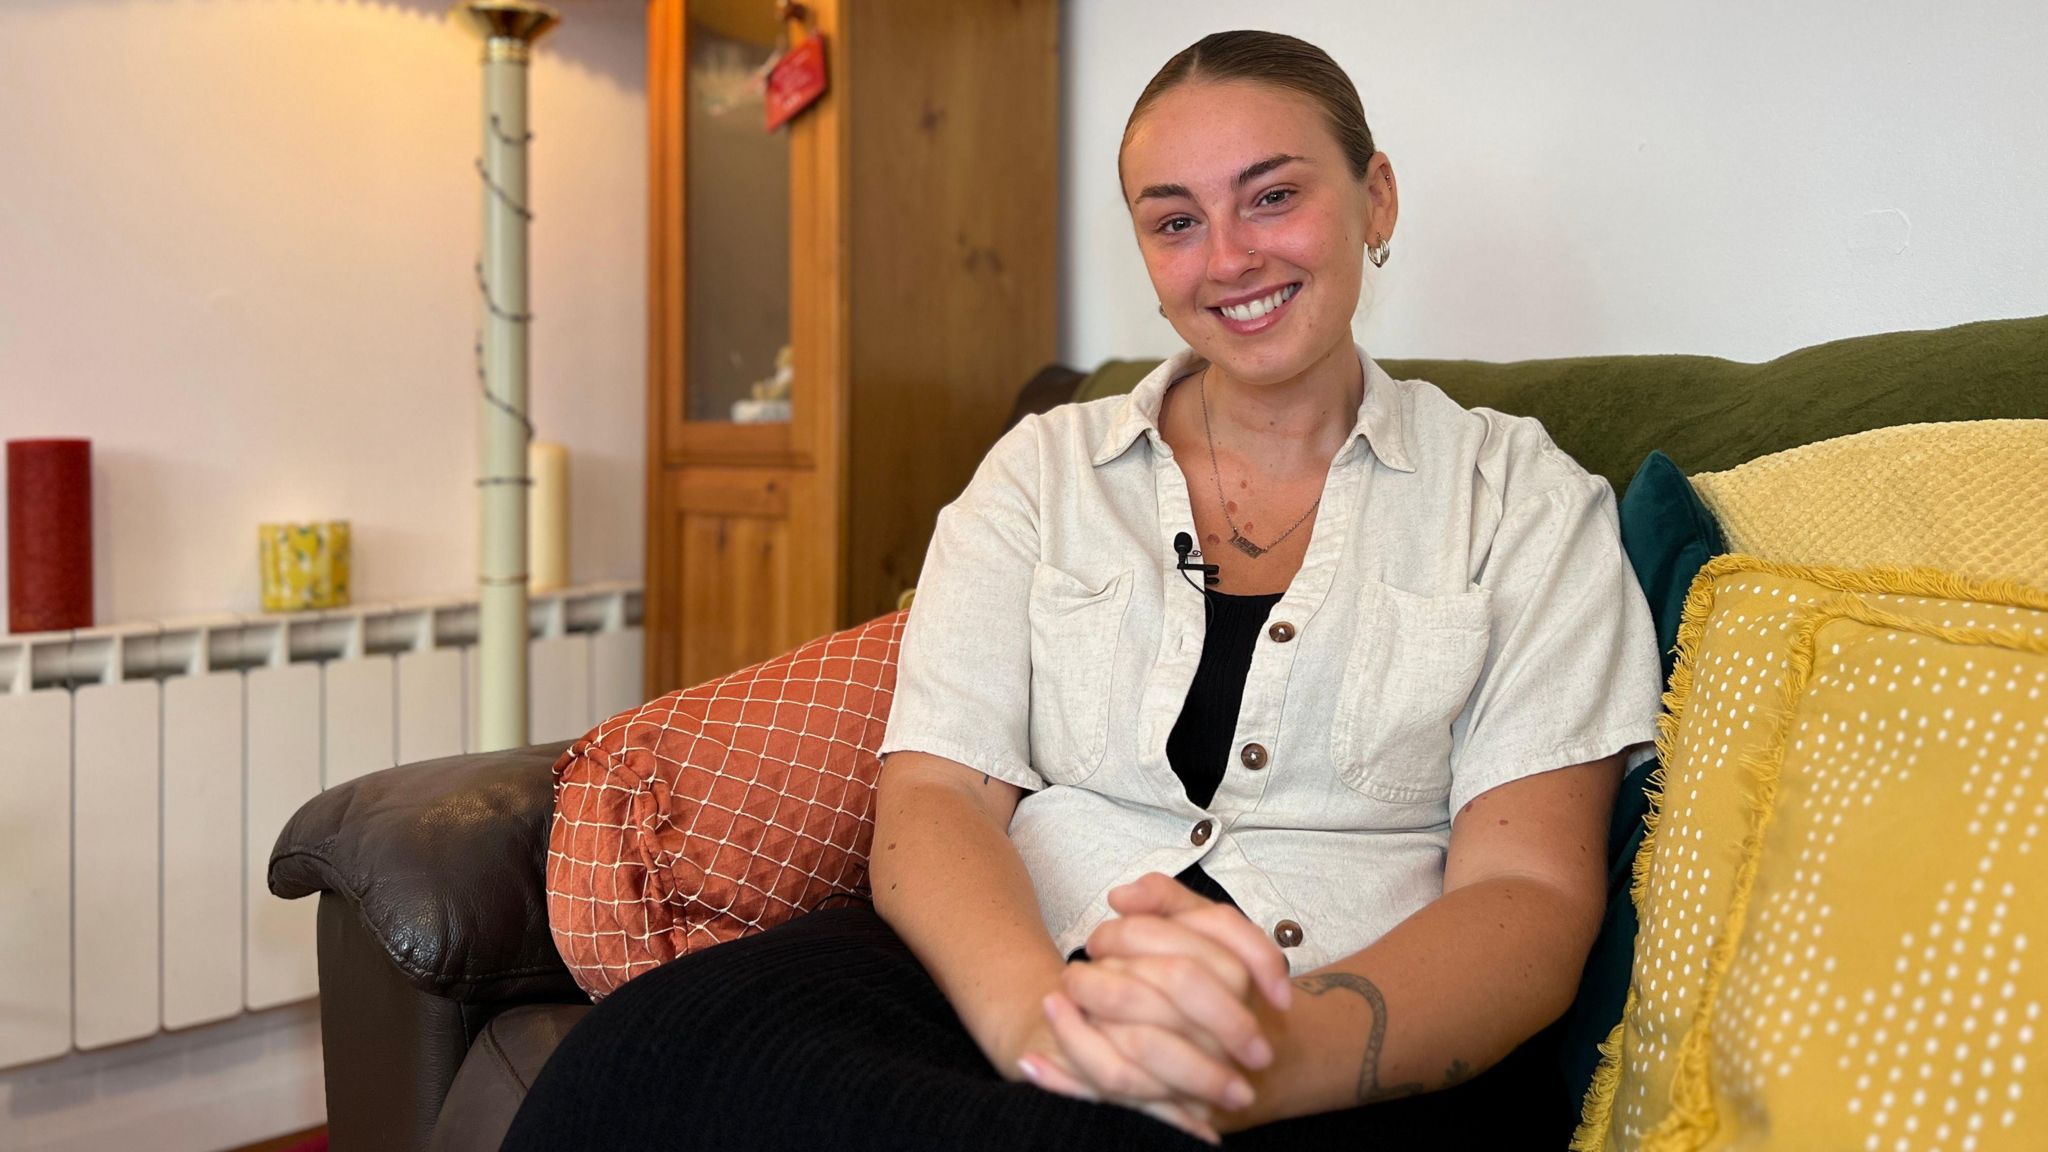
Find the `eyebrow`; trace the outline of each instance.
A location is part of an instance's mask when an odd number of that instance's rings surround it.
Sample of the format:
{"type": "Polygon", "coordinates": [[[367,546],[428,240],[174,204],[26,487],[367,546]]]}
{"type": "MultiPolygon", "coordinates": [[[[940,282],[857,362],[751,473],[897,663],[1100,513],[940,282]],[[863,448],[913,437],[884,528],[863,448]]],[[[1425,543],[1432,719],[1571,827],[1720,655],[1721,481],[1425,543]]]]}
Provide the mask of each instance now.
{"type": "MultiPolygon", "coordinates": [[[[1233,186],[1239,188],[1289,163],[1306,161],[1306,157],[1290,154],[1276,154],[1249,166],[1239,173],[1233,181],[1233,186]]],[[[1136,198],[1136,202],[1151,198],[1193,198],[1187,187],[1177,183],[1148,185],[1136,198]]]]}

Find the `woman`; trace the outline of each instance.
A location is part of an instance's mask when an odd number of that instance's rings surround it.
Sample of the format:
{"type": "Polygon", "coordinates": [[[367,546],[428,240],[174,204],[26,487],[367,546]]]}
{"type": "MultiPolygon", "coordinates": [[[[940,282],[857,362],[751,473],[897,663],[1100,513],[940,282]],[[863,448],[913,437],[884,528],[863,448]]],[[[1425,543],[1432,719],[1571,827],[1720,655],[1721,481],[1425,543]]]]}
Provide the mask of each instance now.
{"type": "Polygon", "coordinates": [[[1167,62],[1133,109],[1119,158],[1122,187],[1160,308],[1189,345],[1125,396],[1027,418],[991,451],[965,493],[940,514],[904,642],[878,793],[869,905],[833,908],[673,963],[626,985],[573,1032],[536,1084],[506,1147],[981,1147],[1308,1147],[1367,1139],[1449,1146],[1557,1131],[1533,1048],[1502,1061],[1567,1007],[1602,913],[1605,824],[1624,765],[1646,755],[1661,685],[1649,617],[1619,548],[1611,493],[1558,450],[1534,421],[1461,408],[1427,383],[1394,381],[1350,341],[1366,259],[1387,260],[1400,204],[1391,163],[1374,148],[1354,87],[1325,53],[1290,36],[1238,31],[1209,36],[1167,62]]]}

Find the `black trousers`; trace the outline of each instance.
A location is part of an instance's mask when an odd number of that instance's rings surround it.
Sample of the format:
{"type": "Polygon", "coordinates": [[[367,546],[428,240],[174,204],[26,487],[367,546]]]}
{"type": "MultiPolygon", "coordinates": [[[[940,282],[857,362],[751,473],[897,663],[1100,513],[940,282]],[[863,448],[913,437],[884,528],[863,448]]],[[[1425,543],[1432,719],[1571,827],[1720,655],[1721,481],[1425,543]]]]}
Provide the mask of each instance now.
{"type": "MultiPolygon", "coordinates": [[[[989,1150],[1107,1149],[1117,1152],[1196,1152],[1209,1146],[1152,1117],[1121,1106],[1077,1100],[1000,1077],[920,963],[869,902],[856,900],[817,910],[762,933],[679,958],[622,986],[573,1028],[534,1083],[502,1147],[508,1152],[615,1150],[989,1150]]],[[[1227,1149],[1305,1151],[1328,1148],[1562,1148],[1571,1123],[1532,1049],[1528,1049],[1453,1090],[1277,1122],[1224,1137],[1227,1149]]]]}

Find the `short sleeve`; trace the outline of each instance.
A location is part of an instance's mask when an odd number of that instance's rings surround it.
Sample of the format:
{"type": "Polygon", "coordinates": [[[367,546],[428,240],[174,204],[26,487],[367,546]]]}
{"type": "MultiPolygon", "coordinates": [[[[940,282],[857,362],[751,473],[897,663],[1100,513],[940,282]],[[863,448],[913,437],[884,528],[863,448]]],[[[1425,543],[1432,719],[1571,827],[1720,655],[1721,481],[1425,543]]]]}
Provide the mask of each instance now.
{"type": "Polygon", "coordinates": [[[1629,751],[1630,767],[1651,756],[1662,685],[1657,643],[1648,608],[1621,546],[1613,494],[1604,481],[1573,468],[1573,474],[1518,502],[1507,502],[1478,582],[1492,591],[1489,648],[1481,676],[1453,729],[1451,812],[1455,814],[1477,795],[1512,780],[1629,751]]]}
{"type": "Polygon", "coordinates": [[[1040,436],[1037,416],[1029,416],[994,445],[961,495],[939,513],[904,631],[892,706],[879,754],[910,749],[942,757],[1029,791],[1041,790],[1046,782],[1029,764],[1030,633],[1028,604],[1032,576],[1039,559],[1040,436]]]}

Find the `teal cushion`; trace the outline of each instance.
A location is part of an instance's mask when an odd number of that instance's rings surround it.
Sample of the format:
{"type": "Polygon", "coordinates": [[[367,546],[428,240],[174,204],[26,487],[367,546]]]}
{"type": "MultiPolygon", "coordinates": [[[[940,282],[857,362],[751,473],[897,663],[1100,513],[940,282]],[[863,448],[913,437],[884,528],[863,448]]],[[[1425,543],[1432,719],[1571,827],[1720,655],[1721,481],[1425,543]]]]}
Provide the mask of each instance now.
{"type": "MultiPolygon", "coordinates": [[[[1726,550],[1718,524],[1676,464],[1661,451],[1652,451],[1637,470],[1619,506],[1622,544],[1650,607],[1668,682],[1675,660],[1676,637],[1686,597],[1694,577],[1710,558],[1726,550]]],[[[1646,788],[1657,761],[1641,764],[1623,780],[1610,826],[1607,848],[1609,900],[1601,928],[1583,972],[1578,996],[1559,1027],[1559,1064],[1569,1092],[1582,1099],[1600,1059],[1597,1048],[1621,1018],[1625,1004],[1638,921],[1630,893],[1632,863],[1645,835],[1646,788]]]]}
{"type": "Polygon", "coordinates": [[[1675,648],[1680,619],[1693,578],[1708,560],[1726,550],[1724,539],[1713,516],[1678,466],[1661,451],[1652,451],[1639,467],[1618,506],[1622,544],[1650,607],[1662,656],[1664,677],[1668,681],[1675,663],[1675,648]]]}

